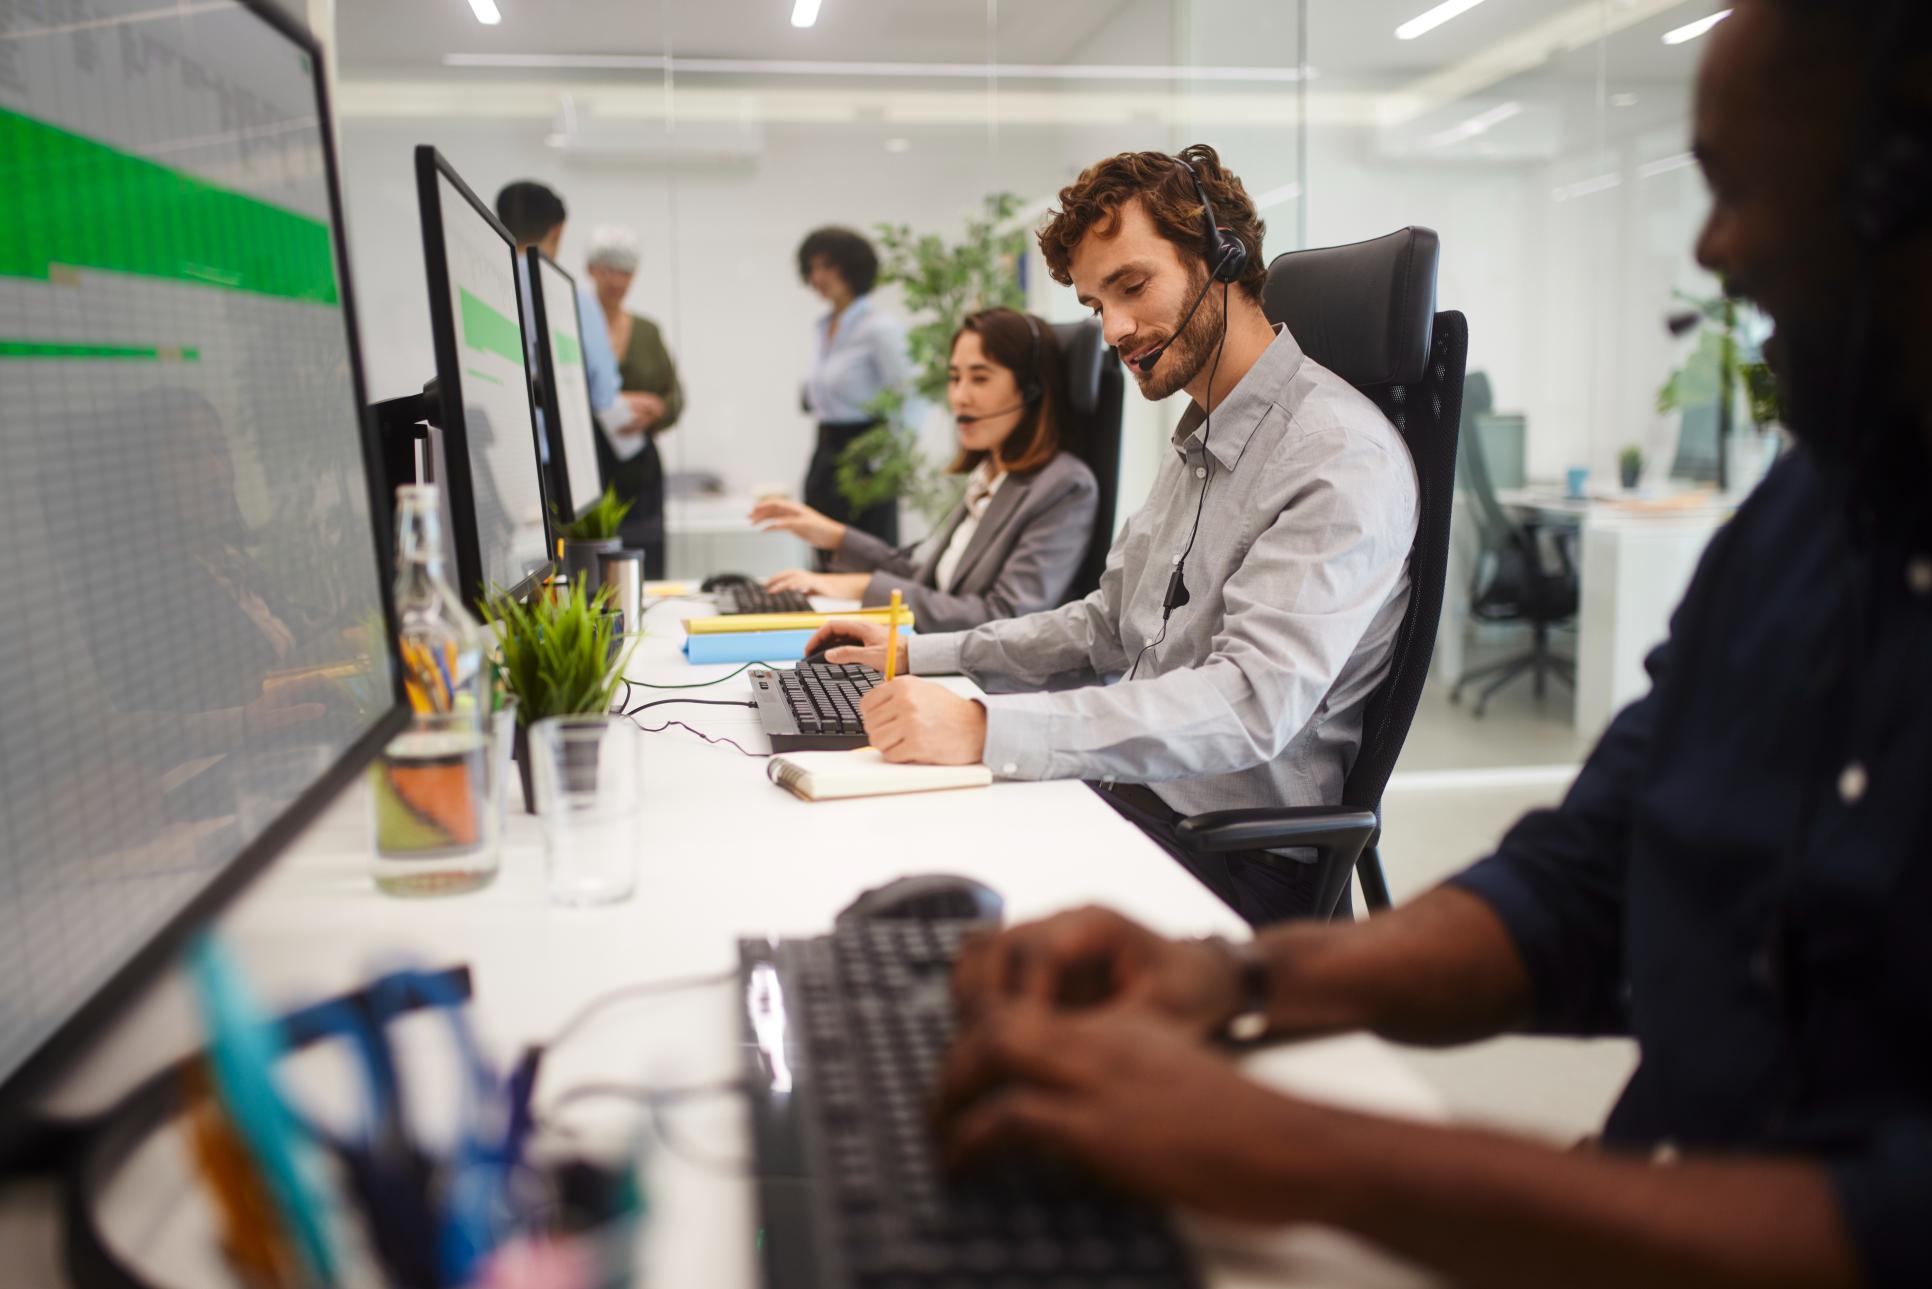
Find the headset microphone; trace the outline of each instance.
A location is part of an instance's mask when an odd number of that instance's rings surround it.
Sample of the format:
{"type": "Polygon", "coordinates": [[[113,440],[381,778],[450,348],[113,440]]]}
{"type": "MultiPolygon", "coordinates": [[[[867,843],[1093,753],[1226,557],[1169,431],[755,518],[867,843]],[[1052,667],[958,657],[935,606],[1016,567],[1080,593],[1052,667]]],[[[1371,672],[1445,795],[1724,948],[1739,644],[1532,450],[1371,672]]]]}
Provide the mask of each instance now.
{"type": "Polygon", "coordinates": [[[1007,408],[985,413],[975,414],[960,414],[955,416],[956,423],[960,425],[970,424],[1003,416],[1015,411],[1021,410],[1028,406],[1028,402],[1022,401],[1007,408]]]}
{"type": "Polygon", "coordinates": [[[1148,354],[1134,361],[1133,365],[1139,368],[1144,375],[1150,373],[1171,346],[1184,331],[1215,281],[1215,277],[1210,275],[1181,321],[1174,330],[1168,341],[1158,346],[1148,354]]]}

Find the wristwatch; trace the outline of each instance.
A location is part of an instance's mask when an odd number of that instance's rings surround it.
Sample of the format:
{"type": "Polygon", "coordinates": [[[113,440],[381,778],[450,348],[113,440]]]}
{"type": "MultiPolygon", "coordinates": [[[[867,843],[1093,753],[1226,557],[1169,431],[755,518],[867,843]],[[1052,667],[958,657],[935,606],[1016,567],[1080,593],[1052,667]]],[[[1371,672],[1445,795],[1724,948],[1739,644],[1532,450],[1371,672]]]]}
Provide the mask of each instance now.
{"type": "Polygon", "coordinates": [[[1236,942],[1214,935],[1203,942],[1218,949],[1234,960],[1238,971],[1236,1008],[1220,1029],[1217,1036],[1225,1043],[1235,1046],[1251,1046],[1265,1038],[1269,1030],[1270,971],[1268,961],[1252,940],[1236,942]]]}

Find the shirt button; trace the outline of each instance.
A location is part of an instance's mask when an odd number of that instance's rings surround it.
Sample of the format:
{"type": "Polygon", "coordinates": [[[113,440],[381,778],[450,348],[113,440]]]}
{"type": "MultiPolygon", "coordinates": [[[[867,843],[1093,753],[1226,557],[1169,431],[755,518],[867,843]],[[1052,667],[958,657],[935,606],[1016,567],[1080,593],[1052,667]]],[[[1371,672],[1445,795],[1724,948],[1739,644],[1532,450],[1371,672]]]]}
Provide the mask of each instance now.
{"type": "Polygon", "coordinates": [[[1012,762],[1007,762],[1001,768],[1001,774],[1009,777],[1017,774],[1018,768],[1017,764],[1012,762]]]}
{"type": "Polygon", "coordinates": [[[1908,586],[1913,593],[1921,598],[1932,597],[1932,556],[1919,556],[1909,561],[1906,570],[1908,586]]]}
{"type": "Polygon", "coordinates": [[[1205,478],[1207,474],[1207,469],[1203,466],[1201,467],[1196,467],[1195,473],[1197,478],[1205,478]]]}
{"type": "Polygon", "coordinates": [[[1841,801],[1848,806],[1857,805],[1866,793],[1869,785],[1869,775],[1863,764],[1855,761],[1844,767],[1838,778],[1837,788],[1841,801]]]}

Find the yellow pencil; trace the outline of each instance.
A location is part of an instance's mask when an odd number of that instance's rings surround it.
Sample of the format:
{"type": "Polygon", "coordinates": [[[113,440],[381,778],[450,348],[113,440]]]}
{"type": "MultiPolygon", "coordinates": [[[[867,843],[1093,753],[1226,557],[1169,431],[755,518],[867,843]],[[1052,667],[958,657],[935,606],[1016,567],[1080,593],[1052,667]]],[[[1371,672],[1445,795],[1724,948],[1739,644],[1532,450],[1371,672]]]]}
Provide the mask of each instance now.
{"type": "Polygon", "coordinates": [[[902,605],[902,596],[900,590],[894,589],[891,594],[886,657],[884,671],[884,681],[889,684],[894,681],[902,605]]]}

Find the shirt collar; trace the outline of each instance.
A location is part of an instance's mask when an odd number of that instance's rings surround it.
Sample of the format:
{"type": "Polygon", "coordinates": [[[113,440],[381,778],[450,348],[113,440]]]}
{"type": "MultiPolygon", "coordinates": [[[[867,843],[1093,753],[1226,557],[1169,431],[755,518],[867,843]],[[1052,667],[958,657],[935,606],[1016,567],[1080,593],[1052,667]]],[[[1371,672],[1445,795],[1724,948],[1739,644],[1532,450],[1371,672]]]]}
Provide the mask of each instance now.
{"type": "MultiPolygon", "coordinates": [[[[853,324],[870,312],[870,295],[857,296],[845,309],[840,320],[839,335],[843,336],[849,333],[853,324]]],[[[832,314],[828,312],[818,318],[818,328],[822,337],[830,326],[832,314]]]]}
{"type": "MultiPolygon", "coordinates": [[[[1278,406],[1291,416],[1296,408],[1290,400],[1291,383],[1305,359],[1304,352],[1284,324],[1274,324],[1275,339],[1217,407],[1225,422],[1222,429],[1209,435],[1207,449],[1224,468],[1233,469],[1253,433],[1268,412],[1278,406]]],[[[1172,435],[1173,448],[1184,458],[1190,446],[1199,446],[1199,428],[1206,417],[1199,405],[1191,401],[1172,435]]]]}

